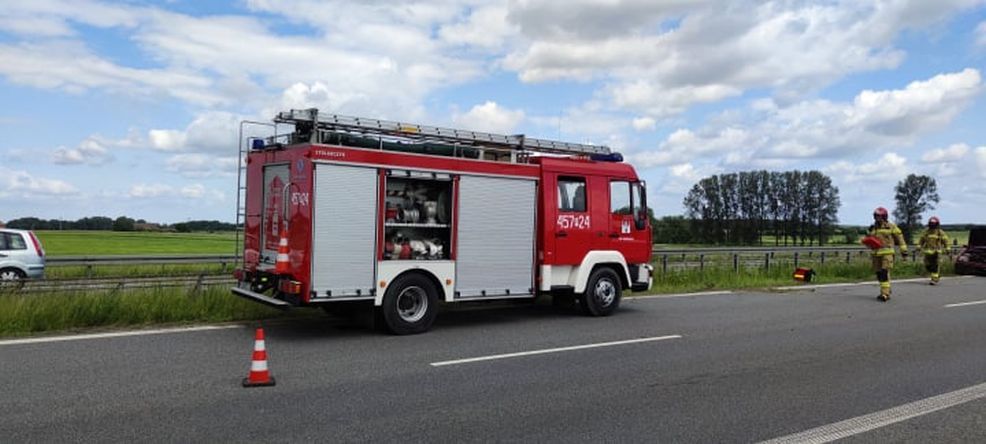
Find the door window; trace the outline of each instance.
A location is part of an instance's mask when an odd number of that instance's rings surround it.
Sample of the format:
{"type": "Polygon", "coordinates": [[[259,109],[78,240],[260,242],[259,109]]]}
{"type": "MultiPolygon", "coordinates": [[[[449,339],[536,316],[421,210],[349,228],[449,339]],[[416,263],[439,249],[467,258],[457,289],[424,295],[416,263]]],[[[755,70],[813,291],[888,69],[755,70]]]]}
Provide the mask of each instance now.
{"type": "Polygon", "coordinates": [[[27,248],[26,244],[23,238],[20,234],[14,233],[2,233],[2,240],[0,240],[0,250],[26,250],[27,248]]]}
{"type": "Polygon", "coordinates": [[[633,213],[631,203],[630,183],[625,181],[612,181],[610,184],[610,210],[612,214],[621,215],[632,215],[633,213]]]}
{"type": "Polygon", "coordinates": [[[585,212],[587,207],[586,204],[586,182],[584,178],[566,177],[560,177],[558,181],[558,207],[561,212],[585,212]]]}

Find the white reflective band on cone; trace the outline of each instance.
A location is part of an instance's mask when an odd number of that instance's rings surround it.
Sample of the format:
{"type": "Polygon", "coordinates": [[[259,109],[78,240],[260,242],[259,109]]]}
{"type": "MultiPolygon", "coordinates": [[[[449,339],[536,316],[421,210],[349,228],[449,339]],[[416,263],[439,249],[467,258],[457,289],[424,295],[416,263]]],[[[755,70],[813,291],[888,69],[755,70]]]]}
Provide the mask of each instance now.
{"type": "Polygon", "coordinates": [[[253,372],[257,372],[266,371],[268,370],[267,362],[265,361],[252,361],[251,367],[251,371],[253,372]]]}
{"type": "Polygon", "coordinates": [[[265,351],[265,340],[255,340],[255,345],[254,350],[257,351],[265,351]]]}
{"type": "Polygon", "coordinates": [[[281,262],[285,261],[289,261],[289,258],[287,254],[283,253],[279,253],[276,258],[277,261],[281,262]]]}

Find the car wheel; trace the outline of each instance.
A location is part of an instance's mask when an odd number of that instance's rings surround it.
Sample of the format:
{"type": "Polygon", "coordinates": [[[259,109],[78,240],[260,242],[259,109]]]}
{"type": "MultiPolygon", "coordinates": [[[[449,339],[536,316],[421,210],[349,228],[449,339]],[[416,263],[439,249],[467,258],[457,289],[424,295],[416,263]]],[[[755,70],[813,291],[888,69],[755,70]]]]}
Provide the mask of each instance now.
{"type": "Polygon", "coordinates": [[[0,271],[0,289],[18,289],[23,286],[23,282],[27,275],[21,270],[14,268],[6,268],[1,270],[0,271]]]}
{"type": "Polygon", "coordinates": [[[591,274],[585,291],[581,296],[581,305],[584,312],[590,316],[607,316],[613,313],[619,306],[622,295],[622,286],[620,278],[612,269],[603,267],[596,270],[591,274]]]}
{"type": "Polygon", "coordinates": [[[438,305],[438,292],[431,280],[421,274],[406,274],[393,281],[385,293],[382,305],[379,309],[379,317],[388,331],[394,334],[402,335],[422,333],[430,329],[437,315],[438,305]]]}

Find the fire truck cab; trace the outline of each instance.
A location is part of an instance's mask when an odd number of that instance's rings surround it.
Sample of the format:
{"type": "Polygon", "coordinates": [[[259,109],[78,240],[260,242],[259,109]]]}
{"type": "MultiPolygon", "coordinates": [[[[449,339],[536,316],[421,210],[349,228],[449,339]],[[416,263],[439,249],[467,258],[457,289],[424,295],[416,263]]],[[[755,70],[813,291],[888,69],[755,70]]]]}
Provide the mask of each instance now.
{"type": "Polygon", "coordinates": [[[243,222],[242,265],[236,272],[235,295],[277,307],[307,306],[371,300],[381,324],[395,334],[419,333],[430,329],[441,303],[534,297],[542,294],[560,298],[576,296],[583,311],[590,316],[607,316],[618,308],[624,290],[642,291],[651,287],[651,236],[645,188],[632,167],[605,147],[334,115],[321,115],[315,109],[281,112],[274,121],[294,127],[287,135],[250,139],[243,148],[245,183],[240,214],[243,222]]]}

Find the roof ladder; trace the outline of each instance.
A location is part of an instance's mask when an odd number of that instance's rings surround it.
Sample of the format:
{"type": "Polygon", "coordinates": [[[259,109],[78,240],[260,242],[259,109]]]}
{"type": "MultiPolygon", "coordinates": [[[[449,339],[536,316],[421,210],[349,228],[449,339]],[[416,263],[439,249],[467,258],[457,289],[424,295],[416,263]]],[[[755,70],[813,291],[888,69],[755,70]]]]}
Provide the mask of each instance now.
{"type": "Polygon", "coordinates": [[[526,137],[522,135],[506,135],[375,119],[329,114],[321,114],[315,108],[281,112],[274,118],[275,122],[295,125],[296,133],[309,135],[308,140],[298,140],[298,142],[321,143],[324,139],[322,133],[337,133],[376,137],[388,137],[420,142],[435,142],[476,147],[486,147],[511,151],[511,157],[515,157],[516,152],[532,152],[565,155],[611,155],[610,147],[605,146],[564,142],[526,137]]]}

